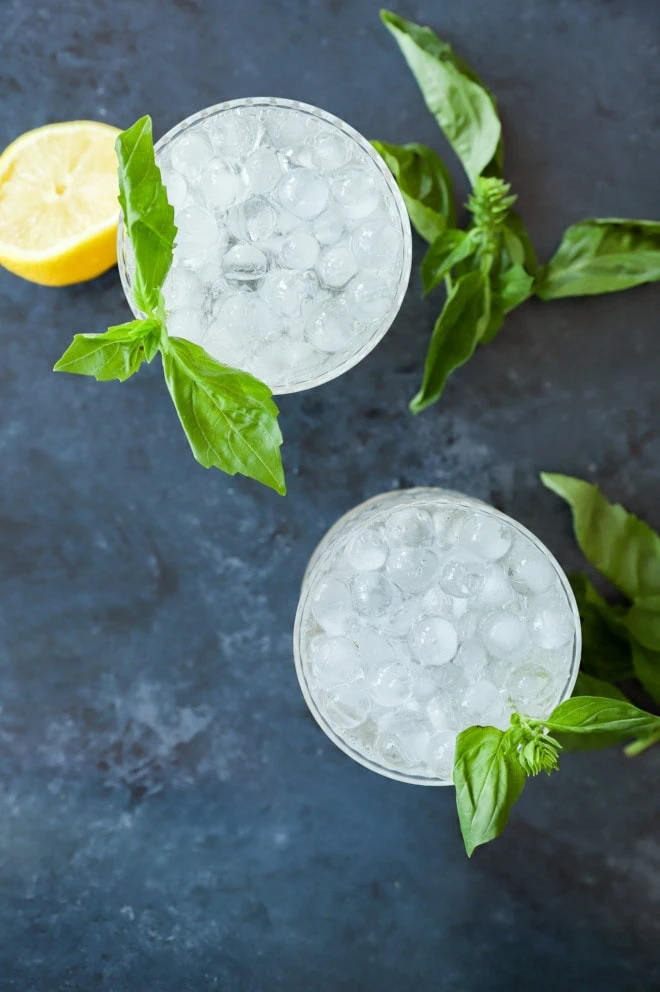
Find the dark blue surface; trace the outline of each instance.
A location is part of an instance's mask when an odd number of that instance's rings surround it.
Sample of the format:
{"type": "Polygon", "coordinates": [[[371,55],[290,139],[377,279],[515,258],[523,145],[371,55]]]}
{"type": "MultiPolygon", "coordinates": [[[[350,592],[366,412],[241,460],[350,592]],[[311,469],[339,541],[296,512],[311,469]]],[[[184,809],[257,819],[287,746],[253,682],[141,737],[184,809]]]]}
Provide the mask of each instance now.
{"type": "MultiPolygon", "coordinates": [[[[10,992],[90,990],[180,992],[436,992],[596,990],[642,992],[660,987],[660,747],[633,762],[616,751],[564,758],[560,775],[530,784],[503,839],[465,859],[450,791],[407,787],[366,772],[333,747],[308,716],[294,676],[290,640],[299,584],[314,543],[341,513],[373,493],[408,484],[449,485],[494,502],[537,532],[570,568],[579,562],[564,507],[536,481],[541,468],[588,476],[658,527],[660,288],[649,287],[604,299],[527,305],[509,319],[500,338],[451,380],[442,405],[415,419],[408,412],[437,303],[419,303],[417,275],[398,321],[377,350],[355,370],[317,391],[281,398],[289,497],[196,466],[178,427],[157,363],[124,386],[50,374],[73,332],[100,330],[128,318],[116,271],[88,285],[59,291],[33,287],[1,271],[0,712],[0,990],[10,992]]],[[[158,135],[189,113],[223,99],[256,94],[299,98],[337,113],[370,137],[444,145],[371,0],[219,2],[1,0],[0,145],[46,121],[90,117],[125,126],[150,111],[158,135]]],[[[471,61],[499,97],[506,128],[507,170],[540,253],[547,258],[565,225],[588,215],[660,217],[660,8],[656,0],[462,0],[458,3],[408,2],[400,13],[430,23],[471,61]]]]}

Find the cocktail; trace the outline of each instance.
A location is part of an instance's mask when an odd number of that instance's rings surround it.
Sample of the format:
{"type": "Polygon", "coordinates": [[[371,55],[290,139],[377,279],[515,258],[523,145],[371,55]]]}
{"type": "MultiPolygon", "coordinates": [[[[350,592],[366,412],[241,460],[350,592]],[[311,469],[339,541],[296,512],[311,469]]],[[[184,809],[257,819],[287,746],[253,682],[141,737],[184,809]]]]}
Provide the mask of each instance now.
{"type": "MultiPolygon", "coordinates": [[[[171,130],[155,145],[156,157],[174,210],[177,230],[174,260],[163,289],[169,336],[182,337],[201,345],[215,360],[253,374],[279,394],[309,388],[334,378],[360,361],[378,343],[393,321],[407,288],[411,262],[411,236],[405,205],[389,170],[368,142],[345,122],[316,108],[289,100],[254,98],[227,102],[197,113],[171,130]]],[[[118,256],[123,288],[136,316],[142,316],[133,299],[131,246],[120,224],[118,256]]]]}
{"type": "Polygon", "coordinates": [[[578,611],[570,585],[554,557],[528,529],[485,503],[447,490],[422,488],[379,495],[349,512],[336,523],[317,546],[305,574],[295,622],[294,649],[296,668],[303,694],[318,724],[341,749],[366,767],[400,781],[429,785],[451,785],[455,739],[460,731],[472,725],[508,727],[512,712],[541,719],[571,694],[578,671],[581,641],[578,611]]]}

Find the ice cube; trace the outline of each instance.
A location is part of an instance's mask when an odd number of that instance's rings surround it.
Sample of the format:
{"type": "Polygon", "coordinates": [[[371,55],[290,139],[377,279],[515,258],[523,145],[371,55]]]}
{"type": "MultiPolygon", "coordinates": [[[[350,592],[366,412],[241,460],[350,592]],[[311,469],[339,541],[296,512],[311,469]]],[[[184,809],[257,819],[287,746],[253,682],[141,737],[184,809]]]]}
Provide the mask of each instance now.
{"type": "Polygon", "coordinates": [[[282,175],[282,170],[279,158],[275,150],[267,146],[261,146],[252,151],[245,161],[243,168],[247,187],[253,193],[268,193],[276,186],[282,175]]]}
{"type": "Polygon", "coordinates": [[[384,616],[380,618],[379,622],[381,631],[389,636],[402,638],[407,636],[410,629],[420,618],[421,611],[420,602],[417,598],[412,598],[394,607],[384,616]]]}
{"type": "Polygon", "coordinates": [[[348,140],[342,136],[330,130],[315,137],[311,151],[311,163],[322,172],[329,172],[340,168],[348,163],[352,154],[351,146],[348,140]]]}
{"type": "Polygon", "coordinates": [[[246,192],[242,179],[232,167],[222,159],[214,158],[205,167],[199,179],[197,187],[197,193],[210,208],[215,209],[226,210],[237,201],[242,199],[246,192]]]}
{"type": "Polygon", "coordinates": [[[305,327],[305,334],[309,342],[316,348],[327,353],[332,353],[345,349],[353,343],[354,338],[352,322],[344,307],[332,300],[319,304],[311,310],[307,316],[305,327]]]}
{"type": "Polygon", "coordinates": [[[227,226],[232,235],[239,241],[259,242],[269,238],[276,229],[277,213],[271,204],[262,196],[253,196],[231,207],[227,216],[227,226]]]}
{"type": "Polygon", "coordinates": [[[170,144],[170,160],[173,168],[187,177],[196,177],[213,157],[213,148],[200,128],[191,127],[182,132],[170,144]]]}
{"type": "Polygon", "coordinates": [[[201,298],[202,288],[196,274],[189,269],[179,266],[172,266],[169,271],[162,288],[166,311],[170,312],[189,301],[201,306],[201,298]]]}
{"type": "Polygon", "coordinates": [[[452,611],[452,598],[445,593],[438,584],[434,584],[424,594],[421,600],[421,611],[424,616],[441,616],[450,615],[452,611]]]}
{"type": "Polygon", "coordinates": [[[377,737],[375,743],[375,748],[376,756],[386,768],[406,769],[410,766],[411,762],[399,737],[393,729],[387,729],[380,732],[377,737]]]}
{"type": "Polygon", "coordinates": [[[200,309],[187,306],[182,306],[168,313],[166,323],[168,335],[172,337],[180,337],[201,345],[204,339],[206,327],[200,309]]]}
{"type": "Polygon", "coordinates": [[[503,610],[486,615],[479,628],[480,638],[488,653],[499,659],[512,658],[518,656],[526,646],[527,640],[527,631],[525,623],[517,614],[511,611],[503,610]]]}
{"type": "Polygon", "coordinates": [[[322,702],[322,711],[328,721],[332,726],[346,730],[355,728],[361,724],[368,718],[371,707],[371,701],[365,687],[364,679],[358,679],[350,683],[337,686],[325,693],[322,702]]]}
{"type": "Polygon", "coordinates": [[[474,515],[467,517],[461,529],[460,539],[463,545],[484,558],[494,561],[503,557],[508,551],[512,544],[513,534],[508,524],[498,518],[481,513],[475,513],[474,515]]]}
{"type": "Polygon", "coordinates": [[[353,220],[365,218],[379,206],[380,198],[372,175],[360,165],[355,164],[348,166],[333,177],[331,186],[332,194],[346,216],[353,220]]]}
{"type": "Polygon", "coordinates": [[[412,678],[406,665],[398,662],[377,665],[367,673],[366,679],[367,689],[372,699],[381,706],[390,707],[403,705],[410,697],[412,693],[412,678]]]}
{"type": "Polygon", "coordinates": [[[319,625],[327,632],[333,634],[342,634],[348,623],[352,613],[351,597],[347,586],[338,579],[332,576],[326,576],[317,583],[311,594],[311,605],[314,616],[319,625]]]}
{"type": "Polygon", "coordinates": [[[296,374],[296,370],[293,365],[293,358],[289,351],[287,339],[281,336],[261,345],[247,362],[246,368],[250,373],[266,383],[272,388],[290,381],[296,374]]]}
{"type": "Polygon", "coordinates": [[[393,646],[385,637],[373,630],[366,629],[351,633],[351,638],[356,646],[362,667],[367,672],[378,666],[386,666],[395,661],[395,654],[393,646]]]}
{"type": "Polygon", "coordinates": [[[343,241],[326,249],[321,256],[318,266],[318,274],[324,284],[332,288],[340,288],[347,284],[357,271],[357,264],[351,252],[349,244],[343,241]]]}
{"type": "Polygon", "coordinates": [[[232,335],[224,324],[216,318],[210,324],[204,337],[203,346],[209,355],[219,362],[232,368],[246,370],[248,355],[247,347],[248,342],[232,335]]]}
{"type": "Polygon", "coordinates": [[[309,118],[304,114],[288,108],[268,108],[264,121],[269,138],[274,147],[285,149],[290,148],[304,141],[307,134],[309,118]]]}
{"type": "Polygon", "coordinates": [[[258,138],[259,132],[258,122],[252,116],[244,115],[239,111],[233,110],[227,110],[207,119],[206,128],[214,150],[228,161],[237,162],[247,156],[254,146],[258,138]]]}
{"type": "Polygon", "coordinates": [[[443,590],[453,597],[466,598],[477,595],[484,588],[488,566],[481,558],[469,551],[460,549],[451,552],[440,568],[440,584],[443,590]]]}
{"type": "Polygon", "coordinates": [[[382,573],[375,571],[367,571],[357,575],[352,582],[352,598],[356,611],[365,617],[379,617],[390,611],[394,611],[401,601],[401,596],[398,590],[382,573]]]}
{"type": "Polygon", "coordinates": [[[447,782],[452,781],[456,742],[456,733],[451,731],[440,731],[432,736],[428,742],[426,754],[426,764],[429,771],[439,780],[447,782]]]}
{"type": "Polygon", "coordinates": [[[324,209],[328,201],[329,191],[327,183],[321,175],[314,170],[302,168],[296,168],[283,178],[279,185],[278,190],[280,201],[287,211],[304,220],[310,220],[318,216],[324,209]]]}
{"type": "Polygon", "coordinates": [[[414,594],[421,593],[428,589],[435,577],[438,569],[438,559],[430,549],[422,547],[404,547],[392,548],[387,561],[387,573],[403,592],[414,594]]]}
{"type": "Polygon", "coordinates": [[[435,731],[441,731],[454,730],[456,725],[456,720],[452,705],[449,699],[445,694],[438,693],[436,689],[436,694],[429,700],[426,706],[426,715],[429,722],[435,731]]]}
{"type": "Polygon", "coordinates": [[[335,244],[341,237],[344,233],[346,228],[344,219],[340,211],[334,206],[328,206],[314,221],[312,227],[312,232],[317,241],[324,246],[335,244]]]}
{"type": "Polygon", "coordinates": [[[299,228],[286,237],[281,246],[279,253],[279,259],[284,266],[298,270],[310,269],[315,265],[319,254],[319,244],[309,231],[303,228],[299,228]]]}
{"type": "Polygon", "coordinates": [[[529,541],[525,540],[517,543],[511,555],[508,572],[512,586],[518,592],[528,595],[537,595],[546,591],[550,586],[554,578],[554,570],[551,564],[529,541]]]}
{"type": "Polygon", "coordinates": [[[453,547],[459,543],[460,533],[467,516],[466,512],[462,510],[445,508],[435,511],[432,515],[436,541],[438,545],[444,548],[449,548],[453,547]]]}
{"type": "Polygon", "coordinates": [[[172,205],[175,211],[175,219],[177,212],[184,208],[190,197],[190,192],[185,177],[179,173],[175,172],[168,172],[167,174],[163,173],[163,181],[166,186],[168,202],[172,205]]]}
{"type": "Polygon", "coordinates": [[[476,726],[494,726],[504,730],[508,723],[504,703],[495,685],[488,681],[480,681],[468,687],[461,700],[461,720],[463,727],[476,726]]]}
{"type": "Polygon", "coordinates": [[[395,230],[386,211],[383,210],[369,218],[357,227],[353,232],[351,238],[351,248],[356,259],[360,265],[369,268],[380,268],[395,263],[400,243],[395,230]]]}
{"type": "Polygon", "coordinates": [[[544,668],[539,665],[527,664],[516,669],[510,674],[506,686],[510,697],[516,708],[526,715],[531,716],[547,716],[558,700],[559,693],[555,687],[551,674],[544,668]]]}
{"type": "Polygon", "coordinates": [[[309,646],[312,678],[317,685],[326,688],[342,683],[350,682],[363,674],[357,649],[354,643],[346,637],[331,637],[322,633],[312,639],[309,646]]]}
{"type": "Polygon", "coordinates": [[[277,321],[264,302],[256,294],[239,292],[227,296],[221,301],[216,310],[216,322],[220,328],[225,328],[234,338],[247,342],[260,340],[277,327],[277,321]]]}
{"type": "Polygon", "coordinates": [[[284,235],[288,234],[302,226],[304,222],[300,218],[289,212],[281,209],[278,213],[276,228],[279,233],[284,235]]]}
{"type": "Polygon", "coordinates": [[[479,607],[493,608],[507,605],[514,600],[514,593],[504,569],[499,565],[493,565],[487,572],[484,585],[480,592],[474,597],[474,606],[479,607]]]}
{"type": "Polygon", "coordinates": [[[473,683],[481,680],[484,678],[488,665],[488,659],[484,648],[477,638],[472,638],[465,641],[459,649],[454,662],[460,669],[468,682],[473,683]]]}
{"type": "Polygon", "coordinates": [[[430,730],[423,720],[412,714],[397,714],[395,717],[385,723],[384,732],[388,730],[397,736],[410,765],[421,765],[425,760],[431,736],[430,730]]]}
{"type": "Polygon", "coordinates": [[[530,634],[532,641],[544,649],[555,649],[565,646],[575,637],[575,620],[567,605],[558,600],[551,600],[547,602],[542,602],[532,608],[528,618],[530,634]]]}
{"type": "Polygon", "coordinates": [[[358,319],[366,321],[380,320],[386,316],[392,305],[393,295],[396,285],[383,278],[370,273],[365,273],[352,281],[345,294],[346,304],[349,309],[358,319]]]}
{"type": "Polygon", "coordinates": [[[268,259],[262,250],[252,245],[236,244],[223,257],[223,273],[228,282],[239,285],[244,282],[260,280],[268,271],[268,259]]]}
{"type": "Polygon", "coordinates": [[[385,524],[385,536],[388,543],[395,546],[428,547],[433,544],[433,527],[430,516],[425,510],[412,507],[405,507],[395,511],[390,515],[385,524]]]}
{"type": "Polygon", "coordinates": [[[373,528],[366,528],[354,536],[348,543],[345,554],[348,561],[352,567],[359,571],[377,570],[384,565],[387,557],[387,548],[377,530],[373,528]]]}
{"type": "Polygon", "coordinates": [[[455,656],[458,646],[458,637],[455,629],[449,620],[438,617],[430,617],[420,621],[411,631],[409,637],[409,643],[414,656],[422,665],[437,666],[447,664],[455,656]]]}
{"type": "Polygon", "coordinates": [[[179,212],[176,218],[177,232],[175,239],[177,250],[177,258],[183,258],[199,256],[209,251],[218,243],[219,237],[218,227],[214,216],[203,208],[196,205],[190,205],[179,212]]]}

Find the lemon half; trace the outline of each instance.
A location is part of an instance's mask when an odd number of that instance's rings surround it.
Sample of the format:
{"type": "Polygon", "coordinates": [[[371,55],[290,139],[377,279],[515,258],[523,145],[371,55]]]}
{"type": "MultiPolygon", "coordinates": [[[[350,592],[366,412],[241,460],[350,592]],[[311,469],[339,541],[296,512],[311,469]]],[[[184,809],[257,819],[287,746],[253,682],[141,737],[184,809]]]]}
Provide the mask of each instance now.
{"type": "Polygon", "coordinates": [[[90,280],[116,264],[116,233],[119,213],[117,167],[114,145],[119,129],[103,123],[83,121],[52,124],[27,132],[14,141],[0,156],[0,264],[21,277],[43,285],[59,286],[90,280]]]}

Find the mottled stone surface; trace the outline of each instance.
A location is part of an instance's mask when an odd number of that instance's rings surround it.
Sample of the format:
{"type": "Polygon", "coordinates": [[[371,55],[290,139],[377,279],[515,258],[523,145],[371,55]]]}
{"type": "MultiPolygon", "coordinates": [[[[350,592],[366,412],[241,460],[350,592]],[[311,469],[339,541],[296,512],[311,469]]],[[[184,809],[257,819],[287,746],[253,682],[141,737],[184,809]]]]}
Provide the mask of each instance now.
{"type": "MultiPolygon", "coordinates": [[[[442,405],[415,419],[408,413],[437,302],[420,303],[416,276],[400,317],[377,351],[340,381],[280,401],[290,495],[284,500],[248,481],[206,471],[192,462],[156,364],[124,386],[50,374],[73,332],[99,330],[128,318],[116,271],[86,286],[54,291],[30,286],[2,271],[0,281],[2,487],[0,491],[0,989],[4,992],[91,990],[181,992],[429,992],[598,990],[642,992],[660,987],[660,748],[633,762],[615,752],[566,757],[560,775],[531,783],[503,839],[467,860],[460,844],[451,791],[402,786],[362,770],[326,740],[307,713],[296,683],[289,640],[301,574],[317,540],[338,515],[372,493],[410,484],[446,484],[492,501],[537,531],[569,568],[579,563],[564,507],[536,481],[541,468],[584,475],[660,527],[657,369],[660,363],[657,285],[604,299],[527,305],[509,319],[501,336],[452,379],[442,405]]],[[[443,144],[371,0],[261,0],[257,2],[1,0],[0,145],[46,121],[90,117],[123,125],[149,110],[158,134],[197,109],[226,98],[267,94],[307,100],[340,115],[369,136],[443,144]]],[[[506,125],[508,172],[541,255],[546,258],[566,224],[588,215],[660,216],[660,9],[656,0],[469,0],[442,4],[410,1],[400,12],[430,23],[472,62],[498,95],[506,125]]]]}

